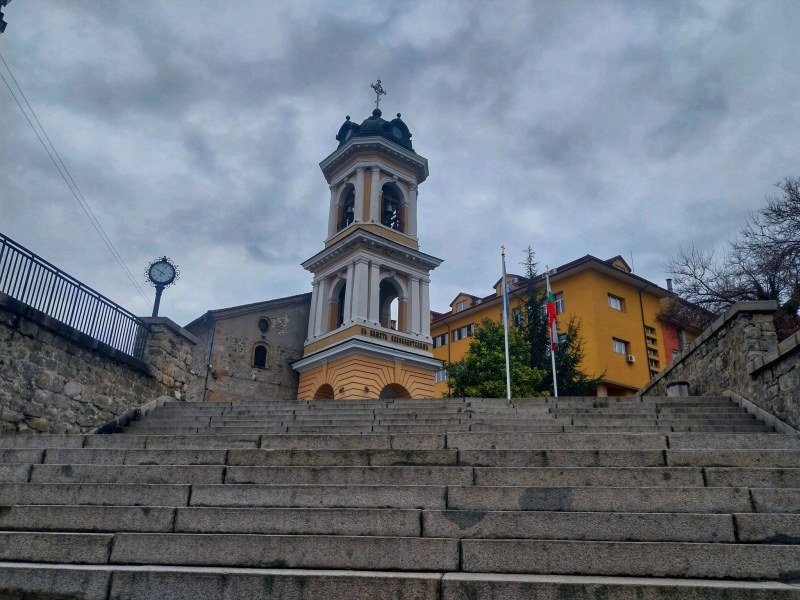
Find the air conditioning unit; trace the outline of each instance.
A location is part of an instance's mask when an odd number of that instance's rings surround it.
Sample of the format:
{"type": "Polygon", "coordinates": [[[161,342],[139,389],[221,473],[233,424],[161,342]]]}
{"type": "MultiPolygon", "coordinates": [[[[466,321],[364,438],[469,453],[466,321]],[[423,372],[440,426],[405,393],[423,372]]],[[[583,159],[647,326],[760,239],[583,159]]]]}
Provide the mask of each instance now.
{"type": "Polygon", "coordinates": [[[627,355],[627,362],[630,364],[634,364],[635,362],[635,356],[633,355],[627,355]]]}

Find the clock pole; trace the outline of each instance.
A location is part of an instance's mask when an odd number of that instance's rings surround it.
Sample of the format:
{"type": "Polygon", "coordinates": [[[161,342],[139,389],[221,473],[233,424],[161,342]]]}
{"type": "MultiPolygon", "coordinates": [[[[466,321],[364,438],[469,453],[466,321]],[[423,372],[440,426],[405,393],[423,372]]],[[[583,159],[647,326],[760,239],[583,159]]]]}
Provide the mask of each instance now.
{"type": "Polygon", "coordinates": [[[180,274],[176,266],[168,257],[164,256],[152,262],[148,266],[145,270],[145,275],[150,284],[155,288],[156,292],[154,304],[152,313],[152,317],[157,317],[159,310],[161,297],[164,289],[170,286],[178,279],[180,274]]]}
{"type": "Polygon", "coordinates": [[[164,285],[155,285],[156,292],[154,304],[152,313],[152,317],[157,317],[159,309],[162,293],[164,289],[164,285]]]}

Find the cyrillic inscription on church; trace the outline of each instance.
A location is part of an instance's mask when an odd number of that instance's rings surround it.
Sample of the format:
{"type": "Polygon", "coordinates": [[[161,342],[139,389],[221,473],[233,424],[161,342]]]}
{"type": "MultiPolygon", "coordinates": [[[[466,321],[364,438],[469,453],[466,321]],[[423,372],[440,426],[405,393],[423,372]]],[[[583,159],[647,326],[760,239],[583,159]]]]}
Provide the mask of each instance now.
{"type": "Polygon", "coordinates": [[[418,349],[426,351],[429,351],[429,345],[425,343],[409,339],[396,335],[390,335],[383,331],[361,327],[361,334],[393,343],[418,349]]]}

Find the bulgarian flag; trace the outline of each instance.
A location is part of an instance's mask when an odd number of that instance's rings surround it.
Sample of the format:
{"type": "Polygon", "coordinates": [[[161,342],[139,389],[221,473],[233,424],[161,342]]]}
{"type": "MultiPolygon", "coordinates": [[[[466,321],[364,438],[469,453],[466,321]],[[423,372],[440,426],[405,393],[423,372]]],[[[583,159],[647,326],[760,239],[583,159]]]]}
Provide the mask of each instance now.
{"type": "Polygon", "coordinates": [[[547,272],[546,277],[547,293],[546,308],[548,316],[548,323],[550,331],[551,349],[554,350],[557,348],[558,340],[558,334],[556,322],[556,310],[555,299],[551,289],[549,277],[549,272],[547,272]]]}

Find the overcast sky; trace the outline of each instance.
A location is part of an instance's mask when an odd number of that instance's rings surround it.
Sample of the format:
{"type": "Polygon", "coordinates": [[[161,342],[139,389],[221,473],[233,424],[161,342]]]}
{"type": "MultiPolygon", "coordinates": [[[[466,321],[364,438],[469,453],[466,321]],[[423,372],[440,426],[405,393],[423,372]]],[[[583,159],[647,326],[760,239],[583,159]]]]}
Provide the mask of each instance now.
{"type": "MultiPolygon", "coordinates": [[[[508,247],[508,271],[519,271],[525,246],[532,244],[541,266],[562,264],[589,253],[604,259],[621,253],[638,274],[664,286],[664,262],[682,246],[722,244],[785,176],[800,176],[800,1],[502,1],[176,1],[17,0],[4,9],[8,28],[0,37],[0,50],[82,192],[132,272],[144,287],[143,270],[152,259],[166,254],[179,264],[181,279],[163,295],[161,314],[183,324],[212,309],[311,291],[311,276],[299,264],[323,248],[330,192],[317,164],[336,149],[335,135],[346,114],[361,122],[375,106],[369,84],[379,76],[388,92],[380,104],[386,117],[400,112],[413,134],[414,149],[429,160],[430,177],[420,188],[419,231],[421,250],[446,261],[432,274],[431,308],[444,311],[459,291],[485,296],[500,274],[500,244],[508,247]]],[[[8,91],[0,81],[0,231],[137,314],[150,315],[152,288],[145,300],[125,276],[77,204],[8,91]]]]}

